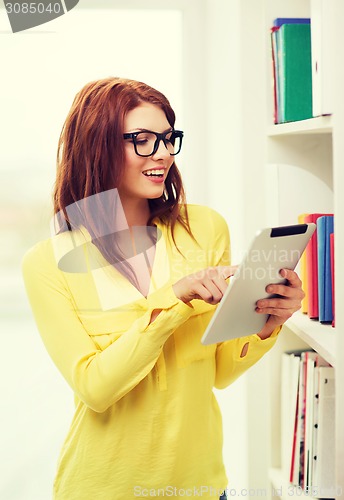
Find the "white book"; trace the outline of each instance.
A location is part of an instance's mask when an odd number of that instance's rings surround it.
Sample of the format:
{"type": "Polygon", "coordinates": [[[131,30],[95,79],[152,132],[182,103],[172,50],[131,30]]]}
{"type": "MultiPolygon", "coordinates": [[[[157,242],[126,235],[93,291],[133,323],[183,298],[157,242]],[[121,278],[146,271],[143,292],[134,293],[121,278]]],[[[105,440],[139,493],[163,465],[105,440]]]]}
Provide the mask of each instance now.
{"type": "Polygon", "coordinates": [[[318,384],[318,375],[316,371],[316,367],[321,366],[329,366],[329,362],[325,361],[317,352],[310,351],[305,353],[306,359],[306,401],[305,424],[305,478],[304,487],[307,491],[311,491],[313,484],[314,439],[314,426],[318,417],[316,413],[317,407],[317,398],[319,389],[318,384]]]}
{"type": "Polygon", "coordinates": [[[334,66],[333,61],[333,55],[336,51],[334,44],[334,0],[311,0],[310,4],[311,8],[311,43],[312,65],[312,88],[313,116],[329,115],[333,113],[333,87],[334,79],[333,70],[334,66]]]}
{"type": "Polygon", "coordinates": [[[304,464],[304,488],[309,488],[312,483],[313,448],[313,410],[314,406],[313,402],[314,398],[314,374],[315,366],[318,355],[316,352],[306,352],[306,400],[305,423],[305,428],[304,449],[305,453],[304,464]]]}
{"type": "Polygon", "coordinates": [[[293,445],[296,414],[297,409],[298,389],[299,376],[300,354],[301,351],[289,351],[282,354],[281,373],[281,455],[283,475],[289,480],[292,461],[293,445]]]}
{"type": "Polygon", "coordinates": [[[318,496],[324,498],[334,498],[336,489],[335,468],[335,376],[333,367],[324,367],[320,366],[315,368],[318,389],[317,418],[315,438],[313,445],[314,447],[314,459],[312,492],[318,496]]]}
{"type": "Polygon", "coordinates": [[[298,393],[297,408],[295,423],[294,448],[292,458],[292,469],[291,482],[296,486],[303,487],[304,471],[304,436],[305,430],[304,425],[305,421],[304,416],[305,418],[305,353],[302,351],[299,367],[298,393]]]}

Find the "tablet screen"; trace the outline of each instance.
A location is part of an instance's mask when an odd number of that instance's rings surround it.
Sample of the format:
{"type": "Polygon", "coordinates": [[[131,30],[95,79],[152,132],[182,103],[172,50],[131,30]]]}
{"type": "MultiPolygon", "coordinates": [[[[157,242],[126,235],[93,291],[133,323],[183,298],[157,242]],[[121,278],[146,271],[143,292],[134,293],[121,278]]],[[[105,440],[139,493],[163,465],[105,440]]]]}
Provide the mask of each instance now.
{"type": "Polygon", "coordinates": [[[280,274],[281,268],[295,269],[300,258],[316,228],[316,224],[298,224],[296,225],[262,229],[257,233],[236,273],[231,279],[230,283],[209,324],[201,340],[202,344],[211,344],[249,335],[260,332],[269,316],[258,314],[255,310],[257,300],[272,296],[266,293],[266,285],[285,282],[284,278],[280,274]]]}

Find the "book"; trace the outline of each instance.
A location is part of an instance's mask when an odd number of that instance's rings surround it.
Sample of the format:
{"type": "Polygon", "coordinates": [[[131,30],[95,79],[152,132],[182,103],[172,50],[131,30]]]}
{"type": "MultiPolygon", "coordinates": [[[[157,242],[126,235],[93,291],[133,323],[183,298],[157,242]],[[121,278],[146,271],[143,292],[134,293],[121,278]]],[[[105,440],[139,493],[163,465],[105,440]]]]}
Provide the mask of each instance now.
{"type": "Polygon", "coordinates": [[[271,53],[272,63],[273,83],[272,81],[273,89],[273,101],[274,105],[273,110],[273,118],[274,124],[278,124],[280,120],[279,113],[279,107],[280,109],[279,102],[280,98],[279,91],[279,87],[278,64],[278,56],[277,35],[277,31],[279,28],[275,26],[271,28],[271,53]]]}
{"type": "Polygon", "coordinates": [[[330,115],[333,111],[333,84],[334,80],[332,59],[333,61],[333,53],[335,49],[334,34],[334,29],[333,31],[335,12],[333,0],[310,0],[311,18],[311,47],[312,69],[312,110],[313,116],[330,115]]]}
{"type": "Polygon", "coordinates": [[[299,368],[302,350],[287,351],[282,353],[281,362],[281,451],[282,469],[285,476],[289,478],[293,467],[292,458],[295,451],[294,434],[296,439],[295,428],[295,422],[297,411],[298,390],[299,376],[299,368]]]}
{"type": "Polygon", "coordinates": [[[315,396],[318,392],[315,379],[316,373],[316,367],[323,366],[330,366],[328,362],[315,351],[306,351],[304,355],[305,357],[305,369],[306,373],[305,390],[306,394],[305,425],[304,448],[304,482],[303,487],[306,491],[310,491],[313,486],[313,466],[314,444],[314,435],[313,430],[315,423],[315,396]]]}
{"type": "Polygon", "coordinates": [[[332,293],[332,310],[333,318],[332,325],[334,328],[335,324],[335,269],[334,248],[334,233],[330,233],[330,253],[331,273],[332,293]]]}
{"type": "Polygon", "coordinates": [[[333,319],[332,300],[332,290],[331,267],[330,244],[330,234],[333,233],[334,227],[334,219],[333,214],[317,218],[317,238],[318,260],[318,293],[319,315],[319,321],[323,323],[332,323],[333,319]]]}
{"type": "Polygon", "coordinates": [[[306,409],[305,386],[306,381],[305,360],[305,353],[302,351],[299,366],[299,372],[298,385],[297,402],[294,427],[295,431],[293,441],[293,452],[292,459],[290,480],[293,485],[298,486],[302,488],[304,483],[304,447],[305,425],[305,413],[306,409]]]}
{"type": "MultiPolygon", "coordinates": [[[[306,255],[306,250],[302,255],[300,261],[300,278],[302,282],[302,288],[305,294],[305,296],[303,300],[302,301],[301,308],[301,312],[305,314],[308,312],[308,280],[307,275],[308,275],[306,255]]],[[[310,214],[300,214],[298,217],[298,223],[303,224],[301,223],[305,223],[305,217],[310,214]]]]}
{"type": "Polygon", "coordinates": [[[316,352],[312,350],[297,349],[282,353],[281,362],[281,464],[284,475],[289,478],[290,483],[308,492],[312,491],[314,484],[314,457],[317,453],[317,449],[318,409],[319,380],[318,367],[330,367],[329,363],[316,352]]]}
{"type": "Polygon", "coordinates": [[[274,124],[281,123],[281,118],[280,111],[281,107],[280,100],[280,81],[278,59],[278,41],[277,32],[283,24],[310,24],[310,18],[277,18],[273,20],[273,25],[271,29],[271,50],[272,58],[273,80],[273,100],[274,104],[273,115],[274,124]]]}
{"type": "Polygon", "coordinates": [[[309,455],[312,443],[312,438],[311,429],[313,422],[313,401],[311,395],[313,392],[313,371],[318,355],[315,351],[305,351],[301,353],[299,378],[298,397],[298,420],[297,441],[296,446],[300,449],[297,454],[298,462],[295,461],[294,468],[293,483],[303,489],[305,489],[309,481],[309,455]]]}
{"type": "Polygon", "coordinates": [[[306,352],[305,355],[305,410],[305,422],[304,429],[305,427],[304,444],[304,481],[302,485],[303,489],[306,489],[310,487],[312,482],[313,448],[313,434],[312,430],[313,426],[313,417],[314,395],[314,372],[318,354],[315,352],[306,352]]]}
{"type": "Polygon", "coordinates": [[[310,18],[277,18],[273,20],[273,27],[277,27],[277,28],[283,25],[284,24],[310,24],[311,20],[310,18]]]}
{"type": "Polygon", "coordinates": [[[315,433],[314,438],[313,471],[313,482],[312,489],[318,497],[327,498],[333,498],[336,494],[335,461],[335,383],[334,367],[328,367],[320,366],[315,369],[316,376],[315,381],[317,389],[316,418],[314,426],[315,433]]]}
{"type": "MultiPolygon", "coordinates": [[[[318,319],[319,315],[318,298],[318,261],[317,238],[317,232],[316,230],[305,250],[306,254],[307,269],[308,271],[307,276],[308,298],[308,316],[312,319],[318,319]]],[[[331,214],[312,213],[305,216],[305,222],[308,223],[312,222],[316,223],[318,218],[325,215],[333,215],[331,214]]]]}
{"type": "Polygon", "coordinates": [[[299,434],[299,414],[300,410],[299,405],[299,394],[300,382],[301,362],[301,358],[298,364],[297,387],[296,400],[295,411],[293,421],[292,449],[291,454],[290,468],[289,481],[291,484],[298,485],[299,479],[299,461],[300,457],[299,434]]]}
{"type": "Polygon", "coordinates": [[[312,117],[312,84],[311,61],[311,49],[310,28],[310,24],[282,24],[280,28],[276,31],[277,35],[278,55],[277,59],[278,69],[278,80],[280,99],[280,123],[307,119],[312,117]]]}

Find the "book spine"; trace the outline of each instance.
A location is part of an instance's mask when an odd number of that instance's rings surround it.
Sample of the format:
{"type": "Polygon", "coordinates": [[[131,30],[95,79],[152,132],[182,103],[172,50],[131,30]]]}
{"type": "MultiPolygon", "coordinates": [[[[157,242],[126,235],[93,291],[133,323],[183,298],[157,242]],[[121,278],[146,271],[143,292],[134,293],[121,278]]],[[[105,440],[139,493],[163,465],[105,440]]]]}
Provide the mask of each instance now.
{"type": "Polygon", "coordinates": [[[273,82],[273,100],[274,104],[273,113],[273,119],[275,124],[279,123],[279,115],[278,117],[279,109],[279,90],[278,86],[279,84],[278,67],[277,58],[278,60],[277,33],[278,28],[273,27],[271,30],[271,50],[272,60],[273,82]]]}
{"type": "Polygon", "coordinates": [[[332,325],[334,328],[335,324],[335,268],[334,247],[334,233],[330,233],[330,253],[331,273],[331,277],[332,297],[332,310],[333,318],[332,325]]]}
{"type": "MultiPolygon", "coordinates": [[[[302,299],[301,311],[305,314],[307,314],[308,310],[309,293],[308,288],[308,274],[306,254],[307,253],[307,246],[306,249],[304,253],[302,254],[300,262],[300,276],[302,283],[302,287],[305,294],[305,296],[303,300],[302,299]]],[[[301,214],[298,218],[298,223],[302,224],[305,223],[305,217],[309,215],[310,214],[301,214]]]]}
{"type": "Polygon", "coordinates": [[[332,214],[327,216],[319,217],[317,221],[318,245],[318,293],[319,315],[319,321],[325,323],[332,323],[333,318],[332,309],[332,294],[331,271],[330,242],[330,235],[333,231],[333,218],[332,214]]]}
{"type": "Polygon", "coordinates": [[[333,476],[334,451],[326,446],[325,441],[332,438],[334,419],[334,370],[329,363],[316,352],[311,350],[286,351],[282,355],[281,371],[281,424],[282,468],[290,483],[300,488],[300,497],[302,489],[308,495],[325,498],[329,498],[335,486],[332,482],[333,476]]]}
{"type": "MultiPolygon", "coordinates": [[[[306,250],[307,273],[308,301],[308,316],[312,319],[319,319],[319,303],[318,280],[318,227],[317,229],[311,238],[306,250]]],[[[328,214],[314,213],[305,215],[305,222],[308,223],[312,222],[316,224],[320,217],[327,216],[333,216],[333,214],[328,214]]]]}

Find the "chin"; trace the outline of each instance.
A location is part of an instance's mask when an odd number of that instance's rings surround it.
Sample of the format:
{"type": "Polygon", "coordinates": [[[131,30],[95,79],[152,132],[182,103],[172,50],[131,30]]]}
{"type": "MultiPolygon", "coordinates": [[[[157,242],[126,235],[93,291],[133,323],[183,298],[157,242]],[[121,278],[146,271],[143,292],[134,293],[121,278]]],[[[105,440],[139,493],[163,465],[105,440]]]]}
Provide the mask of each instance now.
{"type": "Polygon", "coordinates": [[[163,192],[160,193],[155,195],[148,196],[147,198],[150,199],[158,199],[162,197],[163,196],[163,192]]]}
{"type": "Polygon", "coordinates": [[[165,189],[160,189],[153,192],[152,192],[149,194],[147,194],[147,199],[157,199],[163,196],[165,189]]]}

